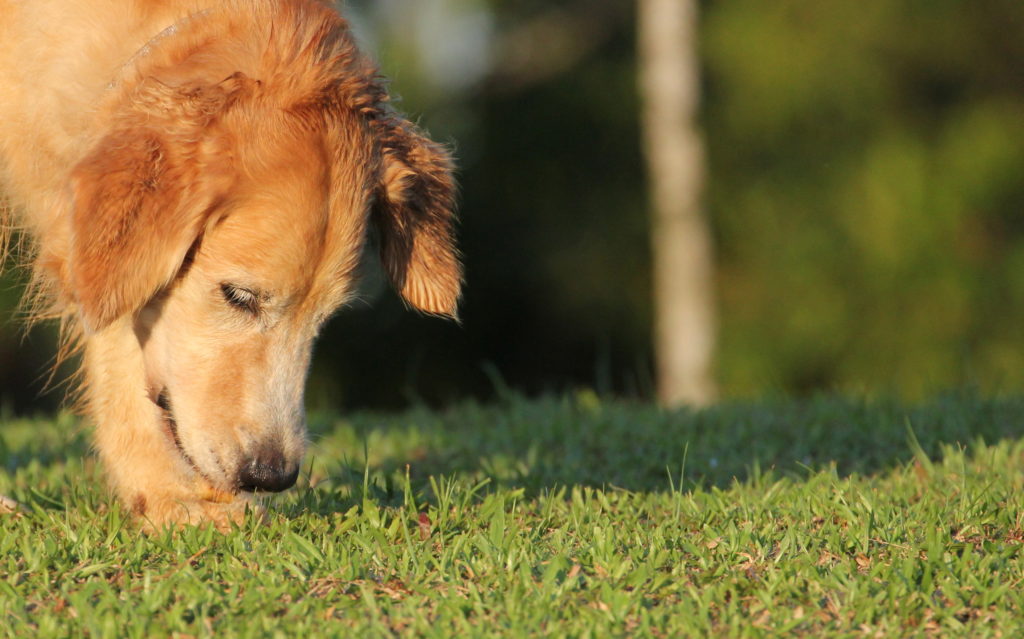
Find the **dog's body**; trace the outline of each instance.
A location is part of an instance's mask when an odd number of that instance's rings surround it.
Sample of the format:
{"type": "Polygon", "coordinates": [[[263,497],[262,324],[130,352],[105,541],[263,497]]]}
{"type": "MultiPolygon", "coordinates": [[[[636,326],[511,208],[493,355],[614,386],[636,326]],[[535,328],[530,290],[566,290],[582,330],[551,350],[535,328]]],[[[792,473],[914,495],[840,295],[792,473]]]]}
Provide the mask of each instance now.
{"type": "Polygon", "coordinates": [[[356,50],[344,20],[317,0],[0,0],[0,159],[5,194],[32,247],[35,298],[64,319],[84,349],[83,399],[96,425],[96,446],[117,494],[127,506],[151,524],[210,521],[222,526],[239,518],[247,502],[241,492],[282,490],[293,484],[304,450],[303,388],[314,335],[323,321],[351,296],[368,227],[376,228],[386,273],[409,304],[428,313],[454,316],[462,274],[452,242],[452,185],[448,155],[392,111],[372,65],[356,50]]]}

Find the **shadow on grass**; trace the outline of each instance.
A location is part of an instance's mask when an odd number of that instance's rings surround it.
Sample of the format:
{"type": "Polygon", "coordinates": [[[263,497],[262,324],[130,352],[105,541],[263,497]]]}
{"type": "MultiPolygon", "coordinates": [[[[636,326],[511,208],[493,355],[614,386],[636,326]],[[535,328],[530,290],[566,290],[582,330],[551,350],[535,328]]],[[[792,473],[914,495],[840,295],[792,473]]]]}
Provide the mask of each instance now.
{"type": "MultiPolygon", "coordinates": [[[[637,492],[658,492],[697,485],[723,487],[771,469],[777,475],[805,476],[809,471],[834,466],[840,475],[880,473],[914,459],[916,441],[927,456],[939,457],[943,445],[971,446],[1024,436],[1024,397],[984,399],[970,394],[949,394],[914,406],[888,401],[860,401],[843,397],[727,403],[701,411],[663,411],[645,404],[601,400],[587,394],[527,400],[513,395],[493,404],[464,403],[444,411],[417,409],[401,413],[310,417],[311,457],[322,471],[315,490],[301,487],[290,493],[294,511],[308,510],[322,514],[343,511],[361,502],[364,483],[374,501],[385,506],[404,502],[406,471],[417,499],[433,499],[430,478],[444,477],[523,489],[526,498],[570,486],[614,487],[637,492]]],[[[0,427],[0,460],[9,479],[26,472],[37,500],[52,508],[90,464],[86,434],[73,418],[65,416],[42,427],[27,419],[0,427]]]]}
{"type": "Polygon", "coordinates": [[[67,412],[55,418],[21,418],[0,421],[0,480],[0,493],[4,493],[10,483],[20,487],[18,498],[22,505],[35,507],[45,510],[65,510],[68,493],[87,491],[91,485],[100,486],[102,480],[95,468],[95,461],[91,453],[87,430],[77,418],[67,412]]]}
{"type": "Polygon", "coordinates": [[[325,443],[317,455],[338,454],[339,430],[349,431],[348,461],[335,479],[362,485],[364,469],[375,477],[392,478],[375,487],[376,498],[396,499],[395,487],[408,468],[413,487],[422,487],[431,475],[492,481],[492,485],[523,488],[527,497],[566,486],[616,487],[637,492],[664,491],[682,486],[721,486],[768,471],[799,476],[834,464],[839,474],[873,474],[913,460],[916,443],[931,457],[940,456],[942,445],[970,446],[1024,435],[1024,398],[982,399],[970,394],[949,394],[912,407],[895,401],[861,401],[839,397],[728,403],[701,411],[662,411],[649,405],[605,401],[586,395],[529,400],[513,397],[494,405],[465,404],[443,412],[418,410],[396,415],[357,414],[340,422],[312,419],[311,435],[325,443]],[[364,446],[370,458],[368,469],[363,459],[364,446]]]}

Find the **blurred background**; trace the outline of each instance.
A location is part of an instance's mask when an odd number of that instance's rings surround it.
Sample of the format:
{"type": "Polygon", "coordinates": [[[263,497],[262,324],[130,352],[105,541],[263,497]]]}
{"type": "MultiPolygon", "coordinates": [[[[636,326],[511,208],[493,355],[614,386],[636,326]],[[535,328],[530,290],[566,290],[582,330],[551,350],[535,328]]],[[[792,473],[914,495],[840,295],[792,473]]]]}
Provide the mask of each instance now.
{"type": "MultiPolygon", "coordinates": [[[[414,315],[370,272],[361,301],[332,319],[317,347],[307,397],[312,409],[394,408],[421,401],[435,406],[469,397],[487,399],[509,387],[529,394],[587,388],[602,394],[654,398],[664,349],[657,330],[665,282],[688,281],[692,274],[655,273],[665,227],[659,221],[657,145],[686,149],[684,211],[697,238],[707,236],[706,265],[696,264],[702,334],[672,323],[684,344],[696,344],[709,355],[695,373],[706,385],[691,400],[835,391],[913,397],[966,385],[990,392],[1018,392],[1024,383],[1024,7],[1020,0],[876,0],[864,4],[842,0],[673,0],[684,9],[680,30],[649,33],[669,20],[641,20],[655,0],[351,0],[343,5],[365,49],[374,54],[404,109],[435,138],[451,143],[459,160],[461,236],[467,274],[461,325],[414,315]],[[674,127],[671,90],[651,70],[675,54],[682,85],[674,127]]],[[[22,331],[15,312],[23,276],[8,267],[0,280],[0,409],[7,414],[53,410],[64,396],[61,387],[40,395],[54,350],[54,326],[22,331]]]]}

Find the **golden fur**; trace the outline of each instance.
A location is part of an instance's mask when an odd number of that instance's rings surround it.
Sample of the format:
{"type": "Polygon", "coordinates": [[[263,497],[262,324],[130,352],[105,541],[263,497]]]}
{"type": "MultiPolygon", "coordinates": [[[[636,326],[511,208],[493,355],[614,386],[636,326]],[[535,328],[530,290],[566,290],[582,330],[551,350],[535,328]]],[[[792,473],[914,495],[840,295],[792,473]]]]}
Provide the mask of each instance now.
{"type": "Polygon", "coordinates": [[[455,316],[462,272],[453,243],[452,182],[449,155],[391,110],[375,69],[356,49],[346,23],[324,3],[311,0],[0,0],[0,164],[15,220],[28,238],[33,259],[34,301],[60,318],[83,349],[83,397],[96,427],[95,446],[120,500],[152,526],[210,521],[221,527],[239,519],[249,501],[244,490],[280,490],[293,484],[306,445],[302,393],[313,340],[320,324],[353,294],[355,273],[369,227],[375,227],[385,270],[408,304],[427,313],[455,316]]]}

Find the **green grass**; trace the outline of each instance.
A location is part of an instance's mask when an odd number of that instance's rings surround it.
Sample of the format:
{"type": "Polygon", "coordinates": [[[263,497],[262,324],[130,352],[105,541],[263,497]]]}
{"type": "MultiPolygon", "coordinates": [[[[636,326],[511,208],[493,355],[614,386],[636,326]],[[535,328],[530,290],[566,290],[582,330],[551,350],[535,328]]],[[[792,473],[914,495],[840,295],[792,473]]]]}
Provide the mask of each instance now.
{"type": "Polygon", "coordinates": [[[530,401],[512,397],[495,406],[464,405],[445,411],[312,419],[312,456],[299,487],[275,501],[269,525],[250,522],[226,536],[205,528],[143,537],[105,497],[82,430],[72,418],[0,423],[0,491],[27,505],[27,514],[0,517],[0,636],[150,637],[155,636],[492,636],[597,637],[620,636],[886,636],[1012,637],[1024,635],[1024,528],[1024,399],[981,399],[968,395],[947,396],[915,407],[833,398],[730,404],[699,413],[664,413],[645,405],[601,401],[587,394],[530,401]]]}

